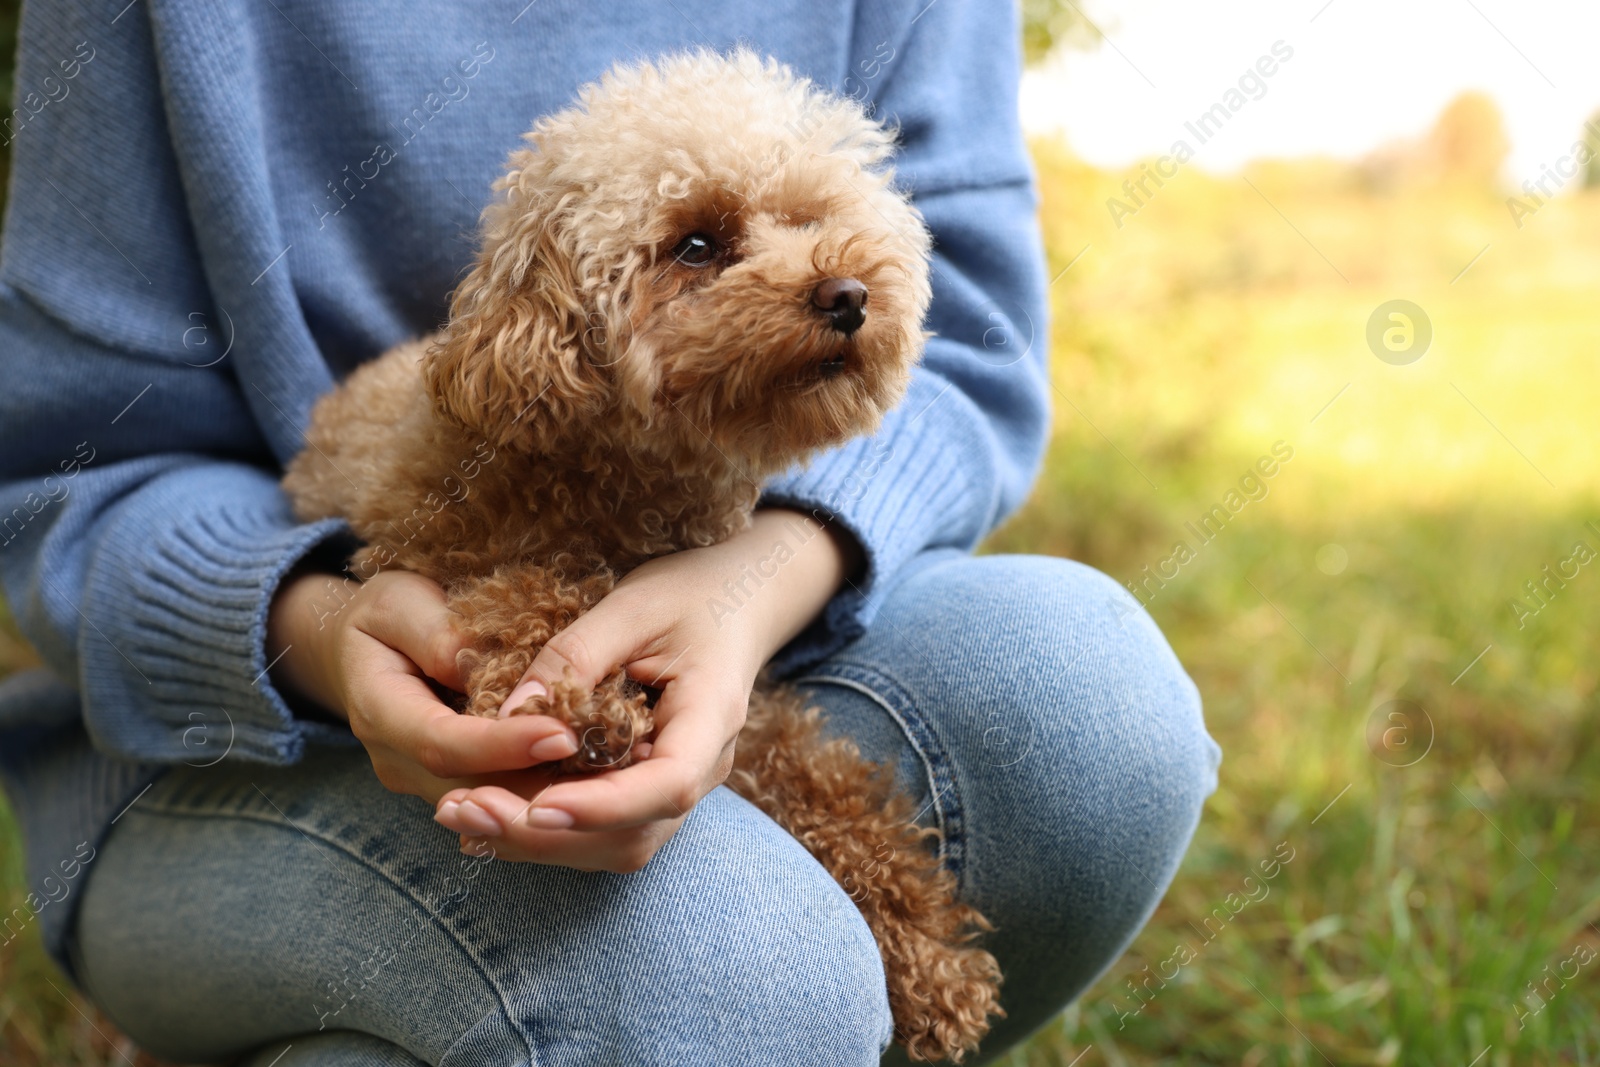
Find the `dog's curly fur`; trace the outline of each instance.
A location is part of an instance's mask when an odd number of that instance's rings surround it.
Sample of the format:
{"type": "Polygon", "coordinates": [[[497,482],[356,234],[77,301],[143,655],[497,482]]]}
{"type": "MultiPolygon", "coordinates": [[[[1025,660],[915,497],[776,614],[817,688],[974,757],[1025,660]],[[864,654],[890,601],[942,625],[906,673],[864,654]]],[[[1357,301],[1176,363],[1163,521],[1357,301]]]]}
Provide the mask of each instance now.
{"type": "MultiPolygon", "coordinates": [[[[402,567],[439,581],[472,640],[465,711],[494,715],[543,645],[641,563],[666,553],[719,542],[747,525],[762,480],[823,448],[871,431],[901,395],[923,344],[930,241],[918,214],[890,183],[893,136],[851,101],[821,92],[777,63],[741,51],[727,57],[701,51],[614,69],[569,108],[539,121],[495,188],[502,194],[484,213],[479,257],[455,294],[446,328],[365,365],[315,407],[304,449],[283,481],[302,520],[343,515],[364,543],[351,567],[368,578],[379,567],[402,567]],[[865,318],[851,333],[813,305],[818,286],[828,279],[857,279],[867,288],[865,318]]],[[[897,1038],[916,1059],[958,1058],[976,1046],[998,1008],[999,967],[973,940],[988,924],[955,896],[955,885],[887,775],[846,740],[825,738],[818,713],[791,689],[762,682],[753,695],[730,784],[803,842],[855,899],[882,947],[897,1038]]],[[[562,683],[516,710],[557,716],[574,725],[584,744],[560,769],[578,774],[628,764],[652,729],[649,693],[618,671],[589,694],[562,683]]]]}

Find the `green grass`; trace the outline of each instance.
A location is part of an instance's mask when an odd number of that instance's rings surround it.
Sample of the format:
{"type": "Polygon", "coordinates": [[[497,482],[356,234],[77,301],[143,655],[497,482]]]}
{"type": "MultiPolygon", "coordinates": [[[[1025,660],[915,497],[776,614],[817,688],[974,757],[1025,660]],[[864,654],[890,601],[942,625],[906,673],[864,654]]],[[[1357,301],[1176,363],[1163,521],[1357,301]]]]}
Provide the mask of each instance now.
{"type": "Polygon", "coordinates": [[[1092,250],[1054,287],[1056,380],[1065,395],[1046,473],[1031,501],[990,547],[1072,555],[1127,581],[1171,555],[1174,541],[1277,439],[1293,443],[1296,456],[1149,604],[1205,696],[1208,724],[1226,752],[1219,786],[1172,891],[1131,951],[1072,1011],[1009,1064],[1101,1063],[1422,1064],[1600,1063],[1600,832],[1595,639],[1600,610],[1600,566],[1588,565],[1522,626],[1509,601],[1581,540],[1600,550],[1600,472],[1593,467],[1592,415],[1600,390],[1591,362],[1600,331],[1592,300],[1600,203],[1593,195],[1555,206],[1519,233],[1494,197],[1458,187],[1373,194],[1335,166],[1261,167],[1250,176],[1272,204],[1240,181],[1188,175],[1117,232],[1102,209],[1113,179],[1040,145],[1047,235],[1058,272],[1088,243],[1092,250]],[[1431,352],[1409,368],[1381,364],[1361,339],[1367,314],[1394,295],[1428,308],[1438,332],[1431,352]],[[1424,709],[1409,747],[1386,747],[1368,720],[1396,699],[1424,709]],[[1281,841],[1296,851],[1290,863],[1233,916],[1225,901],[1281,841]],[[1455,286],[1450,281],[1486,242],[1492,248],[1455,286]]]}
{"type": "MultiPolygon", "coordinates": [[[[1086,998],[1063,1035],[1012,1062],[1043,1065],[1092,1042],[1108,1062],[1321,1063],[1364,1063],[1466,1064],[1491,1043],[1490,1063],[1600,1061],[1593,963],[1520,1033],[1516,1000],[1543,968],[1600,939],[1590,924],[1600,912],[1600,827],[1591,802],[1600,764],[1594,741],[1593,665],[1594,601],[1573,587],[1521,635],[1513,625],[1486,626],[1486,590],[1514,588],[1531,561],[1548,560],[1597,509],[1581,507],[1534,525],[1480,506],[1361,520],[1284,523],[1264,513],[1218,538],[1212,555],[1152,606],[1206,696],[1208,722],[1226,752],[1221,785],[1169,898],[1129,955],[1086,998]],[[1260,902],[1249,904],[1210,941],[1196,928],[1280,841],[1296,851],[1260,902]],[[1433,728],[1414,732],[1412,752],[1381,749],[1394,767],[1368,749],[1368,715],[1396,697],[1420,704],[1433,728]],[[1120,1015],[1138,1007],[1126,980],[1169,958],[1183,944],[1199,957],[1121,1030],[1120,1015]],[[1327,576],[1314,564],[1319,546],[1341,544],[1350,560],[1343,574],[1327,576]],[[1454,685],[1450,684],[1491,641],[1494,646],[1454,685]]],[[[1055,525],[1037,507],[1001,539],[1008,549],[1073,544],[1069,521],[1055,525]]],[[[1097,561],[1115,573],[1145,559],[1131,549],[1097,561]]],[[[1116,455],[1086,449],[1083,463],[1110,467],[1116,455]]]]}

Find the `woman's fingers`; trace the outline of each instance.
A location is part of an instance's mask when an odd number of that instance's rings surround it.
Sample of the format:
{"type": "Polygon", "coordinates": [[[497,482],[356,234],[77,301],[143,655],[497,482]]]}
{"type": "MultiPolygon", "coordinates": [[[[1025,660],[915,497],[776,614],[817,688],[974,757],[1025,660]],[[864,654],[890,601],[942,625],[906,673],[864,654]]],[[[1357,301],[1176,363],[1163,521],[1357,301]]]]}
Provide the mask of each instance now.
{"type": "Polygon", "coordinates": [[[504,787],[489,785],[466,790],[454,790],[442,797],[435,820],[466,838],[488,838],[499,857],[586,869],[626,873],[641,869],[682,822],[682,815],[640,826],[597,832],[547,828],[528,824],[529,815],[538,809],[538,793],[531,799],[504,787]]]}
{"type": "Polygon", "coordinates": [[[498,711],[503,718],[531,697],[548,694],[556,682],[564,679],[588,691],[615,669],[638,652],[642,627],[625,609],[617,607],[615,592],[552,638],[539,652],[519,683],[508,696],[498,711]]]}
{"type": "Polygon", "coordinates": [[[546,716],[525,716],[503,721],[460,715],[440,701],[423,679],[422,674],[458,691],[466,687],[456,660],[465,644],[439,585],[415,574],[393,572],[377,577],[361,592],[367,598],[356,603],[344,647],[347,709],[352,730],[374,756],[374,766],[387,787],[433,798],[453,780],[521,769],[570,756],[578,750],[577,739],[565,724],[546,716]]]}
{"type": "Polygon", "coordinates": [[[442,588],[436,582],[408,572],[392,572],[374,579],[363,591],[369,596],[355,622],[356,628],[406,656],[429,677],[452,689],[463,692],[466,686],[457,661],[467,642],[457,628],[458,618],[448,607],[442,588]]]}
{"type": "MultiPolygon", "coordinates": [[[[657,710],[658,731],[646,757],[622,770],[562,779],[515,806],[503,796],[493,796],[496,814],[539,830],[613,831],[681,818],[726,776],[731,767],[732,747],[747,704],[737,688],[709,671],[686,672],[668,684],[657,710]]],[[[478,801],[480,790],[456,799],[478,801]]]]}
{"type": "Polygon", "coordinates": [[[434,778],[449,779],[522,769],[537,763],[566,758],[577,751],[577,741],[569,727],[554,718],[532,715],[503,720],[461,715],[439,701],[420,676],[394,665],[372,674],[370,692],[356,702],[362,712],[351,715],[352,728],[369,748],[377,745],[406,758],[434,778]]]}
{"type": "Polygon", "coordinates": [[[455,816],[451,806],[470,813],[480,809],[491,814],[505,833],[531,847],[552,843],[547,833],[571,830],[593,843],[599,835],[683,818],[701,795],[698,771],[673,760],[652,759],[621,770],[560,782],[526,796],[498,785],[481,785],[464,790],[453,790],[442,797],[435,815],[442,824],[461,832],[488,833],[455,816]]]}

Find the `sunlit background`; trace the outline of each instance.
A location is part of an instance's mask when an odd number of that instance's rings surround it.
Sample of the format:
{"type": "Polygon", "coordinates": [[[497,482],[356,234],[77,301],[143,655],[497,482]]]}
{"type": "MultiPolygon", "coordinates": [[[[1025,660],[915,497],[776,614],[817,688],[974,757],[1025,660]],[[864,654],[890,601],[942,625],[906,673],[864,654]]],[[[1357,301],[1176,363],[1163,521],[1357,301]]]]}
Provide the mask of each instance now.
{"type": "Polygon", "coordinates": [[[1245,0],[1200,4],[1171,0],[1101,3],[1060,5],[1071,15],[1081,10],[1105,33],[1105,45],[1088,51],[1062,50],[1034,67],[1028,76],[1023,101],[1024,122],[1035,134],[1063,134],[1080,157],[1101,167],[1120,167],[1167,151],[1183,124],[1212,103],[1275,41],[1282,41],[1295,52],[1267,93],[1198,156],[1197,164],[1211,171],[1231,171],[1254,159],[1321,155],[1355,161],[1392,141],[1424,134],[1451,99],[1468,90],[1489,94],[1502,114],[1511,145],[1503,177],[1517,185],[1570,148],[1575,133],[1600,103],[1600,66],[1594,50],[1600,39],[1600,5],[1499,0],[1245,0]]]}
{"type": "MultiPolygon", "coordinates": [[[[1030,67],[1021,106],[1034,146],[1050,262],[1056,434],[1035,496],[988,547],[1071,555],[1112,573],[1156,617],[1198,682],[1226,761],[1194,846],[1165,902],[1124,960],[1009,1064],[1420,1064],[1465,1067],[1600,1063],[1600,840],[1596,622],[1600,619],[1600,373],[1600,165],[1584,163],[1600,139],[1599,5],[1498,0],[1025,1],[1030,67]]],[[[0,1062],[123,1063],[111,1041],[44,984],[54,973],[26,937],[0,950],[0,1062]]],[[[20,856],[9,843],[2,854],[7,896],[21,900],[20,856]]],[[[16,636],[0,641],[0,670],[28,659],[16,636]]]]}
{"type": "Polygon", "coordinates": [[[1221,784],[1173,890],[1131,952],[1045,1036],[1011,1063],[1448,1064],[1591,1063],[1600,1058],[1600,826],[1595,738],[1599,569],[1600,166],[1586,161],[1600,145],[1600,9],[1590,4],[1452,0],[1185,3],[1134,0],[1060,6],[1062,46],[1035,60],[1022,107],[1035,143],[1053,282],[1057,433],[1041,488],[996,545],[1077,556],[1126,581],[1167,632],[1199,684],[1225,757],[1221,784]],[[1294,451],[1271,478],[1231,489],[1279,441],[1294,451]],[[1257,872],[1283,848],[1295,857],[1270,881],[1257,872]]]}

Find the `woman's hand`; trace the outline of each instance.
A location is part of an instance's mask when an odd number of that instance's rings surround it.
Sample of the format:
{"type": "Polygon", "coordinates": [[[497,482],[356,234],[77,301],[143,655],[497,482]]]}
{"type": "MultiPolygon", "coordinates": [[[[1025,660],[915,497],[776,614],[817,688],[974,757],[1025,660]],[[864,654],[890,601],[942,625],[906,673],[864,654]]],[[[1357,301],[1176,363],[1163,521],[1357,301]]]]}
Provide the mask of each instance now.
{"type": "Polygon", "coordinates": [[[451,790],[439,802],[436,820],[463,835],[464,848],[476,837],[493,837],[496,856],[625,873],[641,868],[679,827],[691,808],[731,773],[735,744],[757,673],[768,658],[812,621],[859,562],[854,544],[796,511],[758,510],[749,529],[720,544],[658,558],[629,573],[607,597],[546,645],[505,705],[511,709],[565,676],[589,688],[620,666],[635,680],[663,689],[655,710],[656,732],[645,758],[621,770],[546,784],[535,777],[451,790]]]}
{"type": "MultiPolygon", "coordinates": [[[[493,780],[517,782],[527,777],[529,766],[570,756],[578,747],[571,730],[555,719],[536,715],[497,720],[458,714],[439,700],[424,677],[459,691],[465,687],[456,662],[464,643],[439,585],[408,571],[381,572],[365,583],[311,572],[289,579],[278,589],[269,612],[267,649],[274,685],[316,703],[348,724],[369,755],[379,779],[390,791],[418,795],[433,803],[453,788],[493,780]]],[[[496,828],[486,815],[478,815],[480,831],[496,828]]],[[[471,825],[474,813],[468,808],[460,821],[471,825]]]]}

